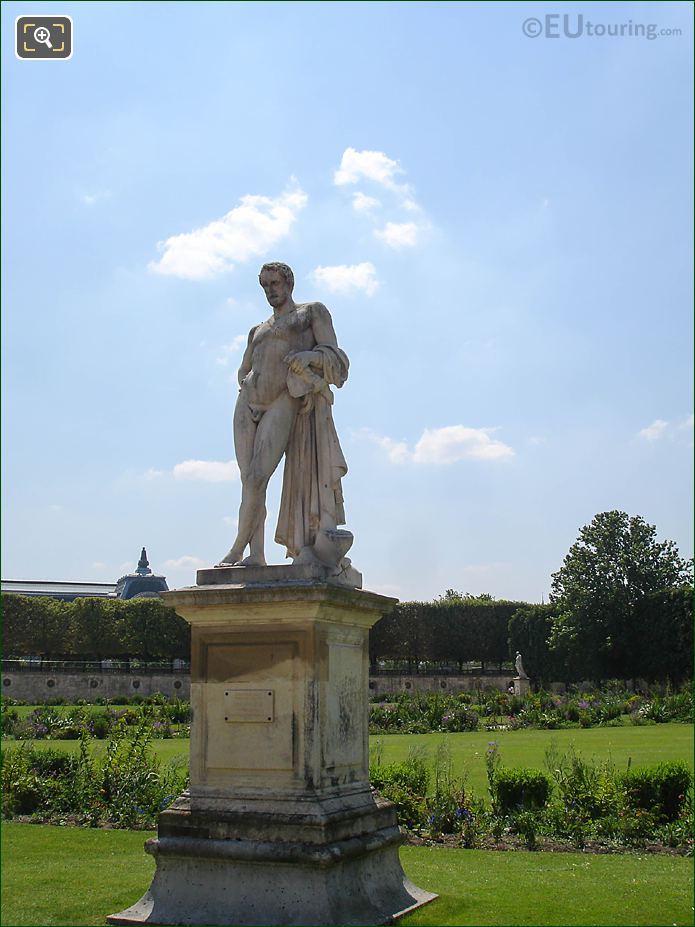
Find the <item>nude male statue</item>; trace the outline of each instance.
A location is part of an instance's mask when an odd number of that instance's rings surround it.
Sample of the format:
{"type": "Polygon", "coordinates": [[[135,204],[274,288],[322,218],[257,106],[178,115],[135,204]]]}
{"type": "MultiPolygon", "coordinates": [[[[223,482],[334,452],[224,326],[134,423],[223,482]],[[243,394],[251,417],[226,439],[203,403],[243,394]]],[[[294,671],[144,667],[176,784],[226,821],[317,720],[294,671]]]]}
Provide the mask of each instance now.
{"type": "Polygon", "coordinates": [[[329,385],[341,387],[347,378],[349,361],[338,345],[330,314],[322,302],[293,303],[294,276],[288,265],[276,262],[264,264],[258,277],[274,315],[251,330],[238,375],[240,390],[234,413],[234,439],[242,486],[237,538],[219,566],[237,565],[252,566],[265,565],[264,545],[265,503],[268,482],[284,454],[286,458],[276,541],[284,545],[295,563],[319,563],[340,569],[350,567],[344,555],[352,542],[352,534],[336,528],[345,521],[340,479],[348,471],[333,424],[331,409],[333,398],[329,385]],[[243,558],[248,545],[249,555],[243,558]]]}

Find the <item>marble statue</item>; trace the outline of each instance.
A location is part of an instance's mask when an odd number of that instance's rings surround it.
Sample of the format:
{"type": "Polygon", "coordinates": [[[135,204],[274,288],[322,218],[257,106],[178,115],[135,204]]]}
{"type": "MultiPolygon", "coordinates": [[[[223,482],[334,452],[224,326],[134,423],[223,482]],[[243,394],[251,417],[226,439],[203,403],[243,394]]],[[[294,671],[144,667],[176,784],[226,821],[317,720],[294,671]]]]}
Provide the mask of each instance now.
{"type": "Polygon", "coordinates": [[[529,679],[524,669],[522,659],[521,653],[517,651],[515,659],[515,665],[517,673],[519,678],[524,679],[529,679]]]}
{"type": "Polygon", "coordinates": [[[354,540],[351,532],[337,528],[345,522],[341,481],[347,469],[332,417],[333,394],[330,386],[342,387],[348,376],[349,360],[338,346],[329,310],[320,302],[295,303],[292,297],[294,278],[291,268],[282,262],[264,263],[258,279],[274,314],[251,330],[238,374],[240,389],[234,412],[234,440],[242,487],[237,538],[219,565],[265,566],[264,537],[267,485],[284,454],[285,460],[280,508],[275,540],[286,547],[288,557],[298,564],[322,564],[344,574],[352,569],[345,555],[354,540]]]}

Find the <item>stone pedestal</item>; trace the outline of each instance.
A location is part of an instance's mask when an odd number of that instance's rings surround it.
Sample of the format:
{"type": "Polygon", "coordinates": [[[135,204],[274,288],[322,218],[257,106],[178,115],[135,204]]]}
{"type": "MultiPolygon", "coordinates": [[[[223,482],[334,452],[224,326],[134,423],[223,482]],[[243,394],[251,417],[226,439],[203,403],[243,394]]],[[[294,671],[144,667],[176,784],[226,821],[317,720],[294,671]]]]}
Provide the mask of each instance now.
{"type": "Polygon", "coordinates": [[[397,855],[401,839],[393,805],[376,796],[368,782],[368,630],[396,600],[321,579],[283,578],[282,582],[262,583],[264,573],[243,584],[243,567],[215,570],[215,583],[169,592],[162,597],[192,625],[191,693],[193,716],[191,735],[190,789],[159,817],[158,836],[145,844],[158,865],[149,891],[133,906],[108,918],[110,924],[304,925],[384,923],[436,897],[406,881],[397,855]]]}
{"type": "Polygon", "coordinates": [[[528,677],[515,677],[513,680],[514,696],[523,697],[530,692],[530,681],[528,677]]]}

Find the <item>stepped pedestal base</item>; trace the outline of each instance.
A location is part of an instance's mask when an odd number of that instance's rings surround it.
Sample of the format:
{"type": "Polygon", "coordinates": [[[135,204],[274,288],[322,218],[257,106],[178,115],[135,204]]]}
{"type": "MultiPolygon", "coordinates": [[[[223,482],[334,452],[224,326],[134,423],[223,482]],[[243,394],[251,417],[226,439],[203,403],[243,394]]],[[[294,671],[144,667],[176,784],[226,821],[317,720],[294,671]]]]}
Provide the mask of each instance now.
{"type": "Polygon", "coordinates": [[[163,595],[192,626],[192,649],[190,790],[159,816],[158,836],[145,845],[157,863],[151,888],[136,904],[106,919],[112,924],[209,925],[366,925],[387,923],[436,897],[407,881],[397,854],[402,841],[393,805],[373,793],[368,782],[368,630],[395,601],[317,576],[305,576],[293,564],[290,579],[275,568],[217,569],[208,583],[163,595]]]}
{"type": "Polygon", "coordinates": [[[210,925],[383,925],[437,897],[411,884],[404,876],[397,850],[402,841],[391,804],[370,795],[351,810],[321,816],[314,813],[255,814],[251,810],[230,815],[214,812],[195,813],[185,809],[186,799],[179,799],[176,808],[161,815],[158,838],[147,841],[146,848],[156,859],[157,869],[150,889],[134,906],[107,918],[109,924],[210,925]]]}

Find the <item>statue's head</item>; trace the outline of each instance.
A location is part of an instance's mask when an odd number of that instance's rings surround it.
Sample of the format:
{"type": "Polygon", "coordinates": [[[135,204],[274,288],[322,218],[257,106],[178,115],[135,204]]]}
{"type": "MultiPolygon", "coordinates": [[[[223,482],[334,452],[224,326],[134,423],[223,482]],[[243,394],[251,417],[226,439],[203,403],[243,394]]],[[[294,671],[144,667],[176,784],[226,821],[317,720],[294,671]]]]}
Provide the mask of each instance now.
{"type": "Polygon", "coordinates": [[[278,276],[282,277],[290,293],[294,288],[294,275],[290,266],[279,261],[270,261],[266,264],[264,264],[258,277],[258,281],[265,290],[264,280],[269,281],[278,276]]]}

